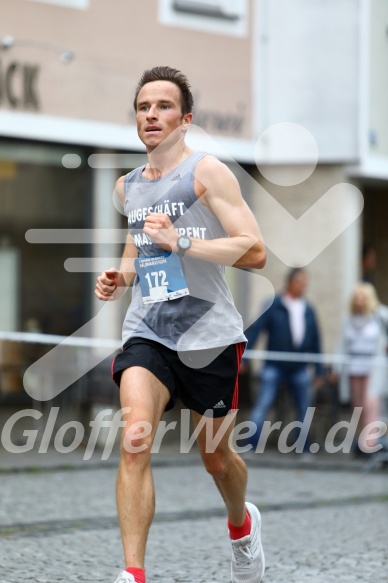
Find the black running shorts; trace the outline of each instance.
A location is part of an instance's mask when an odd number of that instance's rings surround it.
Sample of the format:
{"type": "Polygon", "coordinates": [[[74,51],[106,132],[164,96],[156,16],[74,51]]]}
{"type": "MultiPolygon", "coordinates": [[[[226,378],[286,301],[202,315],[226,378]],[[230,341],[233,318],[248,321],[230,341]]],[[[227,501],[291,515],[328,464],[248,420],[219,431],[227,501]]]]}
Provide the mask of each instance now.
{"type": "Polygon", "coordinates": [[[214,417],[223,417],[231,410],[238,409],[238,373],[243,352],[245,348],[245,343],[234,344],[225,348],[217,349],[198,350],[180,353],[176,352],[157,342],[135,336],[126,342],[121,353],[116,356],[112,363],[112,377],[119,387],[122,373],[127,368],[136,366],[145,368],[155,375],[168,389],[171,397],[166,410],[172,409],[179,396],[185,407],[202,415],[208,410],[212,410],[214,417]]]}

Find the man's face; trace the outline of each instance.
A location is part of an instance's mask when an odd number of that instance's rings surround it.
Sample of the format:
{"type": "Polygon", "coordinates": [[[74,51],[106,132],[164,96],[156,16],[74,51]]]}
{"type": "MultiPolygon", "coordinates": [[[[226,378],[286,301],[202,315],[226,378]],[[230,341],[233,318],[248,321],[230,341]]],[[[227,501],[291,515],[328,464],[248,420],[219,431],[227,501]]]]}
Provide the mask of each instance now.
{"type": "Polygon", "coordinates": [[[308,284],[308,277],[306,273],[300,272],[294,276],[292,280],[289,282],[288,291],[293,297],[303,297],[306,292],[308,284]]]}
{"type": "Polygon", "coordinates": [[[370,249],[363,259],[363,267],[366,272],[368,272],[373,271],[376,267],[377,262],[376,259],[377,259],[375,250],[374,249],[370,249]]]}
{"type": "MultiPolygon", "coordinates": [[[[154,150],[159,144],[175,131],[186,123],[190,123],[192,118],[192,114],[183,115],[181,107],[181,96],[179,88],[173,83],[169,81],[154,81],[143,86],[139,93],[137,101],[137,110],[136,114],[138,135],[147,148],[147,152],[154,150]]],[[[179,130],[177,134],[181,137],[179,130]]]]}

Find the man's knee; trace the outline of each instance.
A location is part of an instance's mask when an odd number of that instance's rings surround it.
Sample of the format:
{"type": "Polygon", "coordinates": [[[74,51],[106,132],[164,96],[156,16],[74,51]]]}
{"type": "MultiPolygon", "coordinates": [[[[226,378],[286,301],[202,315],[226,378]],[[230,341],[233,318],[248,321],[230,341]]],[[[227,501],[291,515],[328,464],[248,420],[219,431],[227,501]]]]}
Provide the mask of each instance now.
{"type": "Polygon", "coordinates": [[[205,452],[202,457],[204,465],[206,470],[212,477],[217,478],[221,478],[227,474],[231,466],[236,460],[237,454],[231,450],[217,450],[214,452],[205,452]]]}
{"type": "Polygon", "coordinates": [[[281,377],[280,371],[275,367],[270,365],[264,365],[261,371],[260,376],[261,383],[275,384],[279,382],[281,377]]]}
{"type": "Polygon", "coordinates": [[[147,421],[136,420],[132,420],[127,422],[123,430],[121,445],[121,455],[123,460],[128,464],[139,463],[143,464],[148,463],[151,455],[153,429],[151,423],[147,421]]]}

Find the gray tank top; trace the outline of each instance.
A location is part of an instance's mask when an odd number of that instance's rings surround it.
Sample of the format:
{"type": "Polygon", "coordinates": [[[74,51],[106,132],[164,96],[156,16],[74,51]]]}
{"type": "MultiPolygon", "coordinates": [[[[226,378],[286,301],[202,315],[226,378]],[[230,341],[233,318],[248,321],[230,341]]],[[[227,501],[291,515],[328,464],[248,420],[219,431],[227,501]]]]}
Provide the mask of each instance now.
{"type": "MultiPolygon", "coordinates": [[[[243,331],[242,320],[234,305],[233,299],[225,280],[225,266],[185,256],[181,260],[190,295],[172,300],[144,305],[137,275],[132,290],[132,300],[123,323],[123,343],[133,337],[140,337],[154,340],[174,350],[183,351],[221,347],[246,340],[243,331]]],[[[171,172],[156,180],[147,180],[142,176],[143,167],[139,167],[128,174],[124,179],[125,194],[124,211],[128,219],[128,227],[133,237],[138,250],[139,258],[157,255],[167,252],[156,244],[142,231],[148,211],[158,212],[168,214],[176,230],[193,238],[210,239],[223,238],[228,236],[216,216],[197,199],[194,190],[194,174],[197,163],[206,156],[206,152],[194,152],[171,172]]]]}

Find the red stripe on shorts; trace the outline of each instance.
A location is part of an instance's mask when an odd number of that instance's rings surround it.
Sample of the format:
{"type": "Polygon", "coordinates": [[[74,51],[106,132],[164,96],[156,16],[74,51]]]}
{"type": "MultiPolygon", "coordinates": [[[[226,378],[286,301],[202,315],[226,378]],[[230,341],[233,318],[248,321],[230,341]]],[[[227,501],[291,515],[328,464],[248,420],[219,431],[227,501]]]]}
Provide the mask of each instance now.
{"type": "Polygon", "coordinates": [[[113,381],[114,379],[114,366],[116,358],[117,357],[114,357],[111,364],[111,374],[113,381]]]}
{"type": "Polygon", "coordinates": [[[242,357],[244,349],[244,343],[240,343],[235,345],[236,349],[237,367],[237,372],[235,386],[232,401],[232,410],[234,410],[238,409],[238,403],[239,381],[239,373],[241,362],[242,357]]]}

